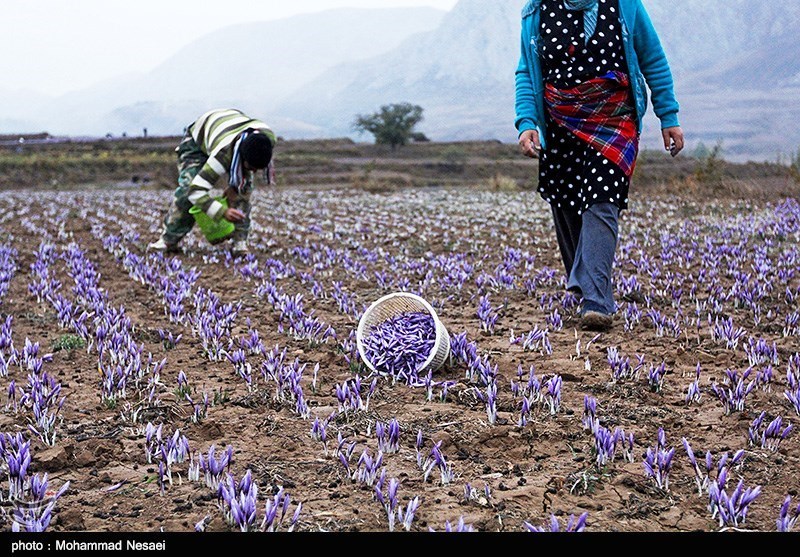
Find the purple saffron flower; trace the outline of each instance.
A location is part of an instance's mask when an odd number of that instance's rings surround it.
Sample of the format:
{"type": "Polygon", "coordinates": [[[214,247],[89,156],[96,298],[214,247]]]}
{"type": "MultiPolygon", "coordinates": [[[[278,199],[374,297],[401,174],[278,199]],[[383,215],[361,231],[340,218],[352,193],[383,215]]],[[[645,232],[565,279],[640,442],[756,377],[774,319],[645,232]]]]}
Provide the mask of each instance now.
{"type": "Polygon", "coordinates": [[[593,397],[586,395],[584,397],[584,410],[582,423],[585,430],[589,430],[594,433],[599,426],[599,421],[597,417],[596,406],[597,408],[597,400],[593,397]]]}
{"type": "MultiPolygon", "coordinates": [[[[541,526],[535,526],[528,522],[523,522],[525,531],[530,532],[549,532],[554,533],[562,531],[561,526],[556,516],[551,514],[549,524],[541,526]]],[[[588,516],[588,512],[584,512],[577,519],[574,515],[570,515],[562,532],[583,532],[585,529],[586,523],[588,516]]]]}
{"type": "Polygon", "coordinates": [[[412,378],[415,384],[418,380],[417,375],[430,356],[436,340],[436,327],[432,316],[426,312],[400,314],[391,318],[374,327],[363,339],[365,357],[379,373],[384,373],[394,377],[402,375],[412,378]]]}
{"type": "Polygon", "coordinates": [[[671,469],[675,450],[674,448],[667,448],[666,441],[666,437],[663,428],[659,428],[658,437],[656,446],[647,448],[644,463],[645,473],[655,481],[657,487],[665,491],[669,491],[669,473],[671,469]]]}
{"type": "Polygon", "coordinates": [[[787,496],[784,501],[781,507],[779,517],[776,521],[777,531],[780,532],[791,532],[800,517],[800,505],[790,511],[791,504],[792,500],[792,496],[787,496]]]}

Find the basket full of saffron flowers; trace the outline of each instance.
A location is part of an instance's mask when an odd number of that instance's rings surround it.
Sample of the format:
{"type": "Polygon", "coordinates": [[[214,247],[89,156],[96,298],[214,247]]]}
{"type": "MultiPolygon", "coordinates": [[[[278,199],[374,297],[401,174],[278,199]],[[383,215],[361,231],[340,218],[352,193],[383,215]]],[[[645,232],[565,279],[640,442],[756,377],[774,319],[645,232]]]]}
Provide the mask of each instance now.
{"type": "Polygon", "coordinates": [[[448,360],[450,349],[450,335],[431,305],[421,297],[411,293],[397,292],[383,297],[372,304],[362,315],[356,333],[357,348],[364,363],[374,373],[389,374],[395,377],[415,378],[422,374],[436,371],[448,360]]]}

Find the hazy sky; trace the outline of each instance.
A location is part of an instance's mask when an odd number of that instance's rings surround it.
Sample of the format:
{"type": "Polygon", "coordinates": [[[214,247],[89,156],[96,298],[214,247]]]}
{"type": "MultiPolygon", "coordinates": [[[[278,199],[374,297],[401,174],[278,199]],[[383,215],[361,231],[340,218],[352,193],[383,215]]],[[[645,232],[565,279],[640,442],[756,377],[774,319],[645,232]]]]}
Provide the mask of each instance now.
{"type": "Polygon", "coordinates": [[[279,19],[293,15],[343,7],[369,8],[427,6],[449,11],[458,0],[227,0],[214,2],[198,0],[3,0],[0,12],[0,88],[7,90],[28,90],[49,94],[59,94],[82,88],[120,75],[152,69],[180,48],[195,39],[219,28],[238,23],[279,19]]]}

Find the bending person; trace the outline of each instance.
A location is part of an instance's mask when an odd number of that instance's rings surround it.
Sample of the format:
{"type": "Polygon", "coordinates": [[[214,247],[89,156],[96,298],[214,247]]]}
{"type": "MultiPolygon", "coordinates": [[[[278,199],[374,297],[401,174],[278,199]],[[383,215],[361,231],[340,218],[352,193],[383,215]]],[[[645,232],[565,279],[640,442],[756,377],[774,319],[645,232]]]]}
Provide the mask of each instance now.
{"type": "Polygon", "coordinates": [[[233,253],[238,256],[248,251],[247,241],[250,228],[251,197],[254,171],[268,169],[268,183],[272,182],[272,157],[277,138],[267,125],[234,109],[218,109],[205,113],[189,126],[182,141],[177,148],[179,176],[177,189],[165,219],[160,239],[149,245],[148,249],[167,252],[177,252],[179,243],[193,228],[195,220],[189,210],[196,206],[216,222],[224,218],[235,224],[233,236],[233,253]],[[224,194],[228,202],[228,208],[211,197],[210,193],[222,176],[228,176],[224,194]]]}

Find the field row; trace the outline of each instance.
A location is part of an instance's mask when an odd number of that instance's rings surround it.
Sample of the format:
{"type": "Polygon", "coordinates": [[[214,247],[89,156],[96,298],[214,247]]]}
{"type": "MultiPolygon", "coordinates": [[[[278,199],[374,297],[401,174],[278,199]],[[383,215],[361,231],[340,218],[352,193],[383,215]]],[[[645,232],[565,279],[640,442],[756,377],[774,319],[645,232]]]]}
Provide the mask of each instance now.
{"type": "Polygon", "coordinates": [[[11,193],[5,197],[0,226],[0,373],[7,400],[0,421],[8,480],[2,495],[21,501],[5,519],[7,528],[78,530],[425,530],[429,529],[685,531],[735,527],[760,530],[791,529],[798,512],[783,503],[797,488],[798,445],[790,423],[800,411],[799,274],[800,205],[792,200],[759,207],[741,203],[699,205],[663,199],[641,202],[624,216],[615,274],[619,307],[615,328],[602,336],[576,330],[578,300],[567,291],[546,206],[531,194],[448,190],[409,190],[381,197],[347,190],[312,191],[272,189],[258,192],[251,243],[253,254],[234,260],[224,247],[208,247],[196,232],[186,238],[184,255],[169,258],[143,250],[157,235],[168,193],[146,192],[11,193]],[[394,290],[419,294],[433,305],[451,335],[451,358],[438,373],[369,373],[356,351],[355,328],[367,305],[394,290]]]}

